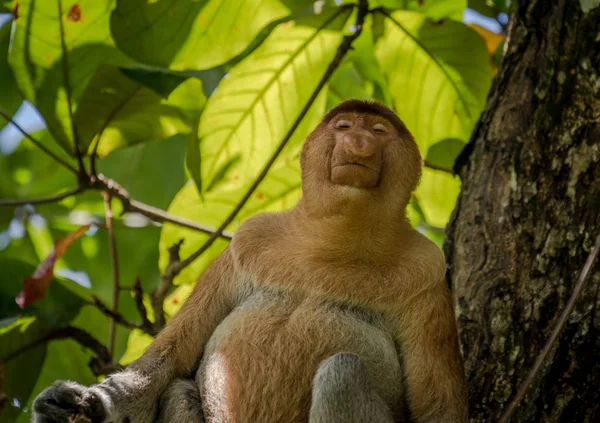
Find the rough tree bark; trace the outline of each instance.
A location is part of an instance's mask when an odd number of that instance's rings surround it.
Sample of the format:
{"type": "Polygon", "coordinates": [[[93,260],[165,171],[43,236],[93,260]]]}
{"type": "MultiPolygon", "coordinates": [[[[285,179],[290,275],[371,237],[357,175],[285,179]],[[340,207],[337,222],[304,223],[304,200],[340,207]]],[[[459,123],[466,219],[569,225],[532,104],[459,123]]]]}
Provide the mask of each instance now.
{"type": "MultiPolygon", "coordinates": [[[[600,9],[598,0],[521,0],[511,21],[506,53],[483,113],[469,144],[456,163],[463,184],[461,194],[448,231],[445,249],[449,265],[448,275],[454,291],[459,327],[469,384],[471,420],[476,422],[493,421],[512,398],[541,349],[569,296],[573,285],[600,229],[600,9]]],[[[588,284],[555,349],[513,418],[512,422],[600,422],[600,266],[597,262],[589,277],[588,284]]]]}

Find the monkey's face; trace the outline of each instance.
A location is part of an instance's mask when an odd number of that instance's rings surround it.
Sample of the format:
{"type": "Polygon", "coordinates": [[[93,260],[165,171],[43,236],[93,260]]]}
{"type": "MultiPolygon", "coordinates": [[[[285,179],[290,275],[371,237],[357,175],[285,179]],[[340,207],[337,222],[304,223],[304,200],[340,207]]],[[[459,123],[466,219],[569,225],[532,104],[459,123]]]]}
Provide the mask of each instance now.
{"type": "Polygon", "coordinates": [[[333,184],[351,186],[361,189],[370,189],[378,186],[382,170],[382,157],[387,145],[397,135],[394,127],[384,118],[370,114],[342,113],[333,118],[327,125],[327,130],[331,135],[334,145],[330,159],[330,180],[333,184]]]}
{"type": "Polygon", "coordinates": [[[304,144],[301,157],[304,202],[317,209],[336,210],[348,201],[352,201],[373,207],[398,210],[404,208],[417,184],[421,173],[422,161],[418,148],[410,132],[394,112],[380,104],[355,100],[351,100],[334,107],[309,136],[304,144]]]}

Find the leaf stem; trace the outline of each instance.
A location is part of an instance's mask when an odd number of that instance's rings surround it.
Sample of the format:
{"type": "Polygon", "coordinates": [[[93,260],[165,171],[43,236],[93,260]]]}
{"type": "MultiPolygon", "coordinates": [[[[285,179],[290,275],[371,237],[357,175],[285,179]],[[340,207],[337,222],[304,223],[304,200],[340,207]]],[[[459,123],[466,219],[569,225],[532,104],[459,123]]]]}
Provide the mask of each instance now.
{"type": "Polygon", "coordinates": [[[80,193],[84,191],[84,189],[81,185],[77,187],[54,195],[44,197],[28,199],[14,199],[0,200],[0,206],[16,206],[28,204],[39,204],[55,202],[59,201],[63,199],[80,193]]]}
{"type": "Polygon", "coordinates": [[[116,315],[118,315],[118,308],[120,288],[119,277],[119,269],[115,235],[113,221],[113,217],[111,205],[111,196],[108,191],[104,191],[105,219],[108,232],[110,256],[111,262],[113,284],[112,291],[112,308],[114,315],[110,316],[108,351],[109,357],[113,357],[116,335],[116,315]]]}

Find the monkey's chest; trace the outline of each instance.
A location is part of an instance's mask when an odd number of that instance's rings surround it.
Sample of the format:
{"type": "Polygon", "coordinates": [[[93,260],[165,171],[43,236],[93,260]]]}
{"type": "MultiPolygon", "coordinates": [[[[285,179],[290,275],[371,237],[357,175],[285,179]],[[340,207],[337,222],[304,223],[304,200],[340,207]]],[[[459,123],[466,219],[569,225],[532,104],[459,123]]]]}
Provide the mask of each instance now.
{"type": "Polygon", "coordinates": [[[208,421],[249,422],[285,422],[306,421],[310,404],[312,380],[321,361],[338,352],[354,352],[361,357],[381,397],[394,409],[400,404],[402,377],[398,354],[383,317],[371,312],[309,298],[299,299],[280,293],[260,291],[251,295],[220,324],[209,341],[198,375],[208,421]]]}

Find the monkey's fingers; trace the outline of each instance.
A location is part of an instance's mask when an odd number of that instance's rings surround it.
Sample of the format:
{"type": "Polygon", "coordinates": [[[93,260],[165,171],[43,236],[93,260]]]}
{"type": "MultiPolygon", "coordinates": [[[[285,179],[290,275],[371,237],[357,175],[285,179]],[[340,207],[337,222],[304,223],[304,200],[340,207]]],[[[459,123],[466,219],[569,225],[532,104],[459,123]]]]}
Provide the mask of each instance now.
{"type": "Polygon", "coordinates": [[[60,381],[43,391],[36,399],[33,405],[33,409],[37,416],[36,422],[45,423],[67,423],[72,415],[76,414],[80,411],[78,404],[84,393],[85,388],[78,384],[71,382],[66,382],[60,381]]]}
{"type": "Polygon", "coordinates": [[[92,420],[85,415],[86,414],[79,413],[78,414],[70,416],[68,422],[71,423],[92,423],[92,420]]]}

